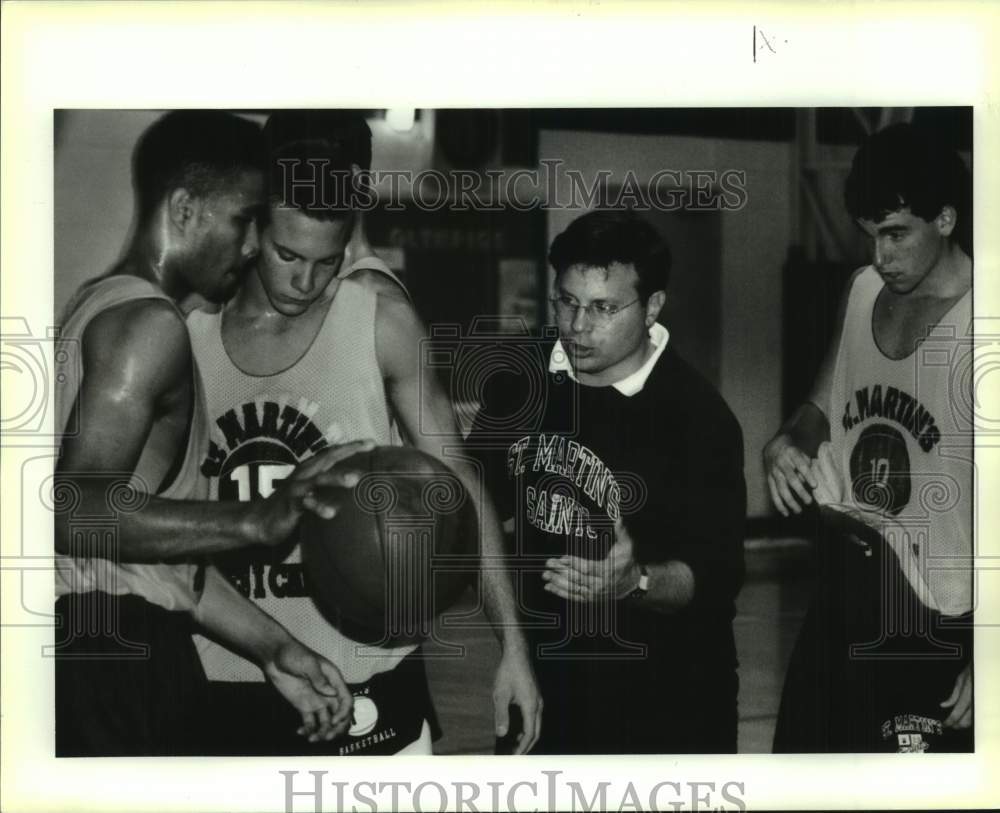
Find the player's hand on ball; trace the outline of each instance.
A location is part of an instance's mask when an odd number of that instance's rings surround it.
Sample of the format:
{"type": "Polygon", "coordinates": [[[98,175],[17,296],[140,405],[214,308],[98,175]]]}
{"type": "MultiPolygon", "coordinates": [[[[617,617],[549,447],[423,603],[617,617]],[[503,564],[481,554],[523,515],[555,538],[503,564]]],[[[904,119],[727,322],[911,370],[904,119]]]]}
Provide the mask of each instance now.
{"type": "Polygon", "coordinates": [[[967,729],[972,725],[973,715],[974,692],[971,663],[965,666],[956,679],[952,692],[946,700],[940,703],[942,708],[951,709],[950,713],[943,723],[944,728],[961,729],[967,729]]]}
{"type": "Polygon", "coordinates": [[[542,577],[546,582],[545,589],[567,600],[579,602],[594,602],[604,600],[616,600],[627,596],[639,584],[640,572],[633,553],[633,541],[619,518],[615,526],[616,541],[605,558],[601,560],[593,560],[572,556],[565,556],[548,560],[542,577]]]}
{"type": "Polygon", "coordinates": [[[788,435],[780,434],[765,446],[763,453],[764,467],[773,504],[782,515],[789,516],[790,512],[801,513],[802,506],[811,504],[813,500],[810,490],[817,486],[809,457],[800,449],[794,445],[788,435]]]}
{"type": "Polygon", "coordinates": [[[361,452],[369,451],[376,446],[372,440],[363,440],[329,447],[299,464],[287,479],[279,482],[272,493],[263,500],[253,501],[247,504],[248,520],[252,525],[254,536],[260,544],[279,545],[291,535],[304,511],[310,511],[325,519],[333,519],[342,501],[360,478],[360,473],[347,467],[333,468],[339,463],[361,452]]]}
{"type": "Polygon", "coordinates": [[[282,645],[277,651],[273,659],[265,664],[263,669],[270,682],[301,715],[303,724],[296,732],[311,742],[331,740],[349,728],[353,707],[353,698],[338,669],[326,659],[296,641],[292,640],[282,645]]]}

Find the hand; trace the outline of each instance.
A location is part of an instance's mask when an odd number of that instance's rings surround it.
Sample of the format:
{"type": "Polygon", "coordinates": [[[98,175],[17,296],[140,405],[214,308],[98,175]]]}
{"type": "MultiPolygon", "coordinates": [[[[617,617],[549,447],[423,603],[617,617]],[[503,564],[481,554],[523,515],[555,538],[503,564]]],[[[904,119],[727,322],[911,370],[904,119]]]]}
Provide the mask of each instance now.
{"type": "Polygon", "coordinates": [[[567,600],[579,602],[594,602],[602,600],[615,600],[626,597],[639,583],[640,571],[633,554],[633,542],[622,521],[618,520],[615,526],[616,541],[604,560],[591,560],[573,556],[566,556],[548,560],[542,578],[547,582],[544,589],[567,600]]]}
{"type": "Polygon", "coordinates": [[[961,729],[967,729],[971,727],[973,720],[973,713],[974,695],[971,662],[962,669],[957,677],[952,692],[946,700],[940,703],[941,708],[950,708],[951,712],[943,722],[944,728],[961,729]]]}
{"type": "Polygon", "coordinates": [[[841,465],[831,443],[825,442],[818,447],[817,457],[810,462],[810,472],[816,484],[812,494],[824,519],[831,528],[839,531],[855,544],[866,549],[879,542],[882,526],[880,515],[859,505],[845,495],[841,465]]]}
{"type": "Polygon", "coordinates": [[[498,667],[494,683],[493,696],[496,735],[501,738],[508,733],[509,723],[508,707],[513,704],[519,707],[523,724],[523,730],[518,736],[518,743],[514,755],[526,754],[535,745],[541,732],[542,718],[542,700],[532,668],[526,652],[521,648],[513,650],[505,650],[498,667]]]}
{"type": "Polygon", "coordinates": [[[773,504],[780,513],[787,517],[790,511],[799,514],[803,506],[813,503],[809,488],[816,488],[816,483],[810,465],[810,460],[804,452],[793,444],[791,438],[785,434],[780,434],[765,446],[763,453],[764,467],[773,504]]]}
{"type": "Polygon", "coordinates": [[[272,684],[301,715],[303,725],[296,730],[299,735],[307,737],[309,742],[328,741],[347,730],[350,724],[353,707],[353,698],[338,669],[326,659],[293,639],[285,642],[277,650],[273,658],[263,665],[264,673],[272,684]]]}
{"type": "Polygon", "coordinates": [[[279,482],[272,494],[263,500],[252,501],[247,504],[247,517],[251,530],[250,537],[260,544],[279,545],[291,535],[304,511],[311,511],[326,520],[335,516],[348,490],[357,484],[361,474],[346,467],[331,471],[336,464],[361,452],[369,451],[376,446],[372,440],[363,440],[329,447],[299,464],[288,478],[279,482]]]}

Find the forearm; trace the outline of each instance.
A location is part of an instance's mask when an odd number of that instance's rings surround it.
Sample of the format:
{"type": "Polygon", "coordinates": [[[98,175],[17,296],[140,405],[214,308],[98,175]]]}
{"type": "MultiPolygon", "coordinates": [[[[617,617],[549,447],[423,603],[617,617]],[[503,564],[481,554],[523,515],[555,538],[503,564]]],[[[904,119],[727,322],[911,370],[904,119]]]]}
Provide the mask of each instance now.
{"type": "Polygon", "coordinates": [[[481,535],[481,573],[485,611],[504,650],[525,647],[525,641],[518,614],[507,552],[505,548],[502,527],[489,497],[479,498],[480,489],[468,470],[463,470],[459,473],[470,494],[477,495],[474,500],[480,521],[481,535]]]}
{"type": "Polygon", "coordinates": [[[237,591],[213,565],[206,569],[205,587],[201,599],[192,614],[194,620],[222,642],[249,658],[262,667],[273,659],[279,647],[290,639],[290,635],[280,624],[237,591]]]}
{"type": "Polygon", "coordinates": [[[743,548],[746,511],[746,490],[743,476],[742,439],[735,435],[729,441],[704,448],[705,455],[693,457],[703,463],[700,469],[696,463],[681,468],[687,472],[684,483],[673,482],[664,487],[664,494],[671,494],[671,504],[659,510],[652,506],[633,522],[639,562],[646,562],[649,572],[649,594],[643,598],[654,610],[667,613],[678,611],[693,603],[704,609],[728,606],[741,587],[745,572],[743,548]]]}
{"type": "Polygon", "coordinates": [[[830,427],[827,417],[817,404],[809,401],[798,407],[795,411],[782,425],[772,442],[782,436],[786,437],[792,444],[810,457],[815,457],[820,444],[830,439],[830,427]]]}
{"type": "Polygon", "coordinates": [[[700,608],[727,607],[739,591],[744,577],[743,545],[746,511],[746,493],[739,456],[734,452],[730,458],[737,465],[700,472],[693,472],[689,490],[673,487],[666,489],[678,503],[659,511],[650,509],[632,523],[638,561],[645,564],[649,573],[649,590],[641,602],[657,612],[672,613],[683,609],[695,601],[700,608]]]}
{"type": "Polygon", "coordinates": [[[482,576],[485,612],[504,651],[515,649],[524,649],[526,644],[518,613],[511,577],[501,542],[496,545],[488,543],[484,537],[482,576]]]}
{"type": "Polygon", "coordinates": [[[247,510],[244,504],[170,500],[128,491],[123,479],[88,478],[84,481],[65,475],[57,479],[56,491],[72,495],[63,502],[74,504],[55,512],[56,549],[59,553],[85,557],[94,556],[122,561],[155,562],[219,552],[255,543],[254,526],[247,520],[247,510]],[[71,542],[71,523],[73,516],[104,516],[113,515],[117,533],[113,541],[114,548],[96,547],[89,538],[84,550],[71,542]],[[115,493],[122,498],[116,502],[115,493]]]}
{"type": "Polygon", "coordinates": [[[692,570],[685,562],[673,560],[664,563],[651,565],[647,568],[649,576],[648,592],[639,599],[643,607],[658,612],[668,614],[682,609],[690,604],[695,594],[695,578],[692,570]]]}

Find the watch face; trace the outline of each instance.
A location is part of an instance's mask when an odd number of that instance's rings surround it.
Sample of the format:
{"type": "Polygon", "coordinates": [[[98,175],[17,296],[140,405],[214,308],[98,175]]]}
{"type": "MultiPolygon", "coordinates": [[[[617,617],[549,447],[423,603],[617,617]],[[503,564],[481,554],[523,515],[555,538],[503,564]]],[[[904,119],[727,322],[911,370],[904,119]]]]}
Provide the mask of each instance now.
{"type": "Polygon", "coordinates": [[[648,590],[648,577],[644,573],[640,578],[638,585],[628,594],[628,598],[640,598],[646,595],[648,590]]]}

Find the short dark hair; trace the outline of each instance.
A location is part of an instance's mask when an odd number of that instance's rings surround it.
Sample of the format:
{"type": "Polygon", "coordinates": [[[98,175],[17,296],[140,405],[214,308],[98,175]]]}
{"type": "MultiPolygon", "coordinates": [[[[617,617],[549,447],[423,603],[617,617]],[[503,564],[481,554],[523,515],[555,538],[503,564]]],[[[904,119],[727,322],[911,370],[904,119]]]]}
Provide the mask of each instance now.
{"type": "Polygon", "coordinates": [[[869,137],[855,154],[845,186],[845,205],[852,218],[878,221],[906,207],[916,216],[931,222],[948,204],[956,210],[957,220],[953,236],[970,254],[972,231],[972,185],[969,170],[950,142],[929,128],[902,123],[885,128],[869,137]]]}
{"type": "Polygon", "coordinates": [[[357,164],[362,170],[370,171],[372,161],[372,133],[362,111],[339,109],[321,109],[317,110],[281,110],[272,112],[265,126],[265,138],[270,149],[285,147],[298,143],[318,150],[331,149],[344,156],[348,162],[357,164]]]}
{"type": "Polygon", "coordinates": [[[371,131],[360,112],[344,110],[281,110],[271,114],[264,128],[264,136],[268,152],[268,199],[272,204],[295,208],[314,218],[322,220],[337,220],[352,216],[352,207],[358,200],[351,166],[356,163],[364,172],[371,169],[371,131]]]}
{"type": "Polygon", "coordinates": [[[170,111],[151,125],[140,138],[133,155],[133,179],[137,194],[140,222],[146,221],[167,194],[175,189],[184,188],[197,197],[211,196],[235,181],[241,172],[263,169],[265,158],[261,129],[256,123],[223,111],[211,110],[170,111]]]}
{"type": "Polygon", "coordinates": [[[634,266],[639,278],[637,291],[644,304],[655,291],[666,290],[671,266],[671,252],[665,240],[650,223],[632,211],[622,210],[596,210],[579,217],[554,239],[549,252],[549,262],[559,276],[575,264],[605,268],[615,263],[634,266]]]}

